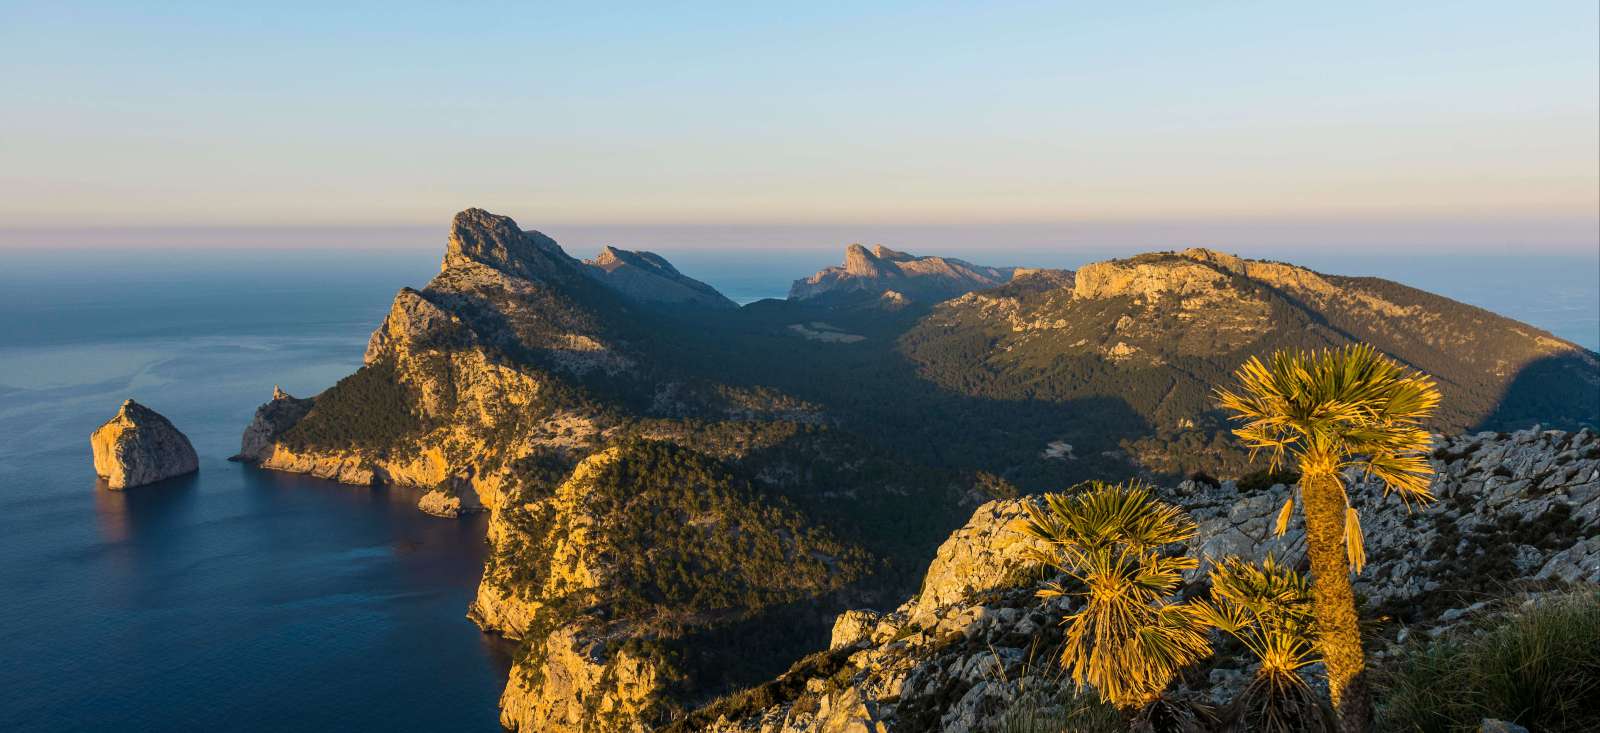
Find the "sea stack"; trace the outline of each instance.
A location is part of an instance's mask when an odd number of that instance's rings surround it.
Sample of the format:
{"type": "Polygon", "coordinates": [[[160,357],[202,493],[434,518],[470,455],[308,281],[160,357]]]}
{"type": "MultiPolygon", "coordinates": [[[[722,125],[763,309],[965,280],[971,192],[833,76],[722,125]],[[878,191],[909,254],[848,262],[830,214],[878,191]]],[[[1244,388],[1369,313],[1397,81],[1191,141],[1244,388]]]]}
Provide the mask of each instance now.
{"type": "Polygon", "coordinates": [[[116,415],[93,432],[90,437],[95,472],[107,481],[108,488],[116,490],[147,484],[196,471],[198,467],[198,459],[190,441],[164,416],[130,399],[124,402],[116,415]]]}

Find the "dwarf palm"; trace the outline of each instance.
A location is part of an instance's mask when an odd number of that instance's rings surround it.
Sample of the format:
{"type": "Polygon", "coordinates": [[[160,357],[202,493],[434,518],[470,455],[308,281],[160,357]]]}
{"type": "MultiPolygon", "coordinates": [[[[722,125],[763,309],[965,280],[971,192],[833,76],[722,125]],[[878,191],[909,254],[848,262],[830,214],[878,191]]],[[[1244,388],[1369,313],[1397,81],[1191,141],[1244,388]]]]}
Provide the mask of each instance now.
{"type": "MultiPolygon", "coordinates": [[[[1409,502],[1430,500],[1429,483],[1431,468],[1424,454],[1431,441],[1421,424],[1439,403],[1439,393],[1430,378],[1403,368],[1365,344],[1318,352],[1283,351],[1273,354],[1268,365],[1253,357],[1236,372],[1240,391],[1218,390],[1219,402],[1245,424],[1234,432],[1253,451],[1266,452],[1275,468],[1289,461],[1301,472],[1300,494],[1307,530],[1307,549],[1311,562],[1319,644],[1328,669],[1330,690],[1343,730],[1365,730],[1371,718],[1354,596],[1349,576],[1352,565],[1358,573],[1365,560],[1358,514],[1351,506],[1340,472],[1349,467],[1360,467],[1409,502]]],[[[1278,533],[1284,532],[1295,504],[1292,495],[1278,516],[1278,533]]]]}
{"type": "Polygon", "coordinates": [[[1193,558],[1163,556],[1160,547],[1191,538],[1196,530],[1193,521],[1175,506],[1157,500],[1145,486],[1092,483],[1079,493],[1045,495],[1045,506],[1030,505],[1019,530],[1043,542],[1037,559],[1057,567],[1083,586],[1079,592],[1054,583],[1039,592],[1042,597],[1081,595],[1084,605],[1063,620],[1067,628],[1060,661],[1078,684],[1093,686],[1106,701],[1125,709],[1139,709],[1156,700],[1181,669],[1210,653],[1205,630],[1190,607],[1171,601],[1184,571],[1196,567],[1193,558]]]}
{"type": "Polygon", "coordinates": [[[1316,661],[1312,639],[1313,615],[1311,590],[1304,577],[1269,557],[1258,567],[1231,556],[1210,571],[1211,597],[1193,604],[1202,620],[1237,639],[1260,663],[1252,681],[1243,689],[1233,704],[1234,723],[1240,730],[1284,732],[1327,728],[1324,709],[1298,671],[1316,661]]]}

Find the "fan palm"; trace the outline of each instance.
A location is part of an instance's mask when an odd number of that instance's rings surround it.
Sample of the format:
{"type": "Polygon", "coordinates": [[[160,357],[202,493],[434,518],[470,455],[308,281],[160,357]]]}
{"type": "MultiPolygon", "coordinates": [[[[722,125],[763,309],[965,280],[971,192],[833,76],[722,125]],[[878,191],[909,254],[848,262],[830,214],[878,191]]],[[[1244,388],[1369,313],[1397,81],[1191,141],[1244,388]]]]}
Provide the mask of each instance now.
{"type": "MultiPolygon", "coordinates": [[[[1343,731],[1364,731],[1371,721],[1371,706],[1363,675],[1364,664],[1350,570],[1359,572],[1365,561],[1359,517],[1351,505],[1340,472],[1358,466],[1408,503],[1429,501],[1431,468],[1424,453],[1432,441],[1423,424],[1441,399],[1432,379],[1404,368],[1364,344],[1317,352],[1279,351],[1265,364],[1253,357],[1236,372],[1239,390],[1218,389],[1219,403],[1244,424],[1233,432],[1253,451],[1268,454],[1274,469],[1290,462],[1302,473],[1299,488],[1311,566],[1319,645],[1327,667],[1331,694],[1343,731]]],[[[1285,531],[1295,505],[1292,495],[1278,515],[1277,532],[1285,531]]]]}
{"type": "Polygon", "coordinates": [[[1043,542],[1037,559],[1056,567],[1083,586],[1081,592],[1053,583],[1039,592],[1042,597],[1082,595],[1084,605],[1063,620],[1067,628],[1060,661],[1078,685],[1092,686],[1108,703],[1135,711],[1155,701],[1181,669],[1210,653],[1205,628],[1190,607],[1171,601],[1184,572],[1197,566],[1194,558],[1165,556],[1159,551],[1165,545],[1190,539],[1196,531],[1193,521],[1176,507],[1156,499],[1145,486],[1111,485],[1094,482],[1072,494],[1046,494],[1044,506],[1031,505],[1018,530],[1043,542]]]}
{"type": "Polygon", "coordinates": [[[1234,557],[1226,558],[1208,573],[1211,584],[1210,598],[1193,604],[1202,620],[1238,640],[1260,662],[1254,677],[1234,701],[1234,723],[1239,730],[1281,732],[1327,729],[1326,712],[1298,671],[1316,661],[1312,637],[1313,623],[1312,594],[1304,577],[1269,557],[1258,567],[1234,557]]]}

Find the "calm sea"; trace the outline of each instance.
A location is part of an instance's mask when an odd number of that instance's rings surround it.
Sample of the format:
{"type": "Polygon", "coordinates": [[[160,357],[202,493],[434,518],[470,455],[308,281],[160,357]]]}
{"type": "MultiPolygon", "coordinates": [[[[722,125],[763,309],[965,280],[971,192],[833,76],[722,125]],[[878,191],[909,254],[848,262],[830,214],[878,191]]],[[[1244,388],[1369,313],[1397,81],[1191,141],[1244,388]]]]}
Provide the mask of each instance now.
{"type": "MultiPolygon", "coordinates": [[[[418,513],[410,492],[345,486],[228,463],[245,424],[276,383],[298,396],[316,393],[358,366],[365,340],[400,285],[422,285],[436,268],[437,250],[393,253],[9,252],[0,280],[0,617],[0,730],[496,730],[496,702],[508,669],[504,644],[480,634],[463,616],[479,577],[484,546],[482,518],[449,522],[418,513]],[[202,458],[199,475],[121,493],[96,488],[86,436],[130,396],[164,413],[190,436],[202,458]]],[[[1600,287],[1593,258],[1345,259],[1294,257],[1323,271],[1386,276],[1526,320],[1591,348],[1600,347],[1600,287]]],[[[790,280],[836,259],[832,253],[664,252],[687,273],[707,280],[741,301],[783,294],[790,280]]],[[[1021,255],[978,258],[996,263],[1075,266],[1090,257],[1021,255]]]]}

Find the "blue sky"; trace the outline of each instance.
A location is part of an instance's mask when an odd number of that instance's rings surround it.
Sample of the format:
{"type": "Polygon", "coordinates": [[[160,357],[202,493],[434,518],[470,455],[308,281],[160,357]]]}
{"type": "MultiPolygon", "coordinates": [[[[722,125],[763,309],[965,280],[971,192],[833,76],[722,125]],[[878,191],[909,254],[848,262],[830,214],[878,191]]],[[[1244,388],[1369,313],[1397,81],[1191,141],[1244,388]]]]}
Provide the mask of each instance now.
{"type": "Polygon", "coordinates": [[[958,4],[884,3],[865,10],[845,4],[616,4],[607,8],[476,4],[458,9],[404,2],[248,5],[0,2],[0,229],[290,225],[318,227],[432,224],[471,204],[510,213],[526,224],[566,225],[1105,222],[1261,222],[1292,231],[1294,222],[1338,221],[1342,227],[1432,227],[1441,247],[1481,230],[1481,222],[1514,222],[1523,239],[1556,249],[1593,249],[1600,192],[1600,19],[1595,2],[1321,3],[958,4]]]}

